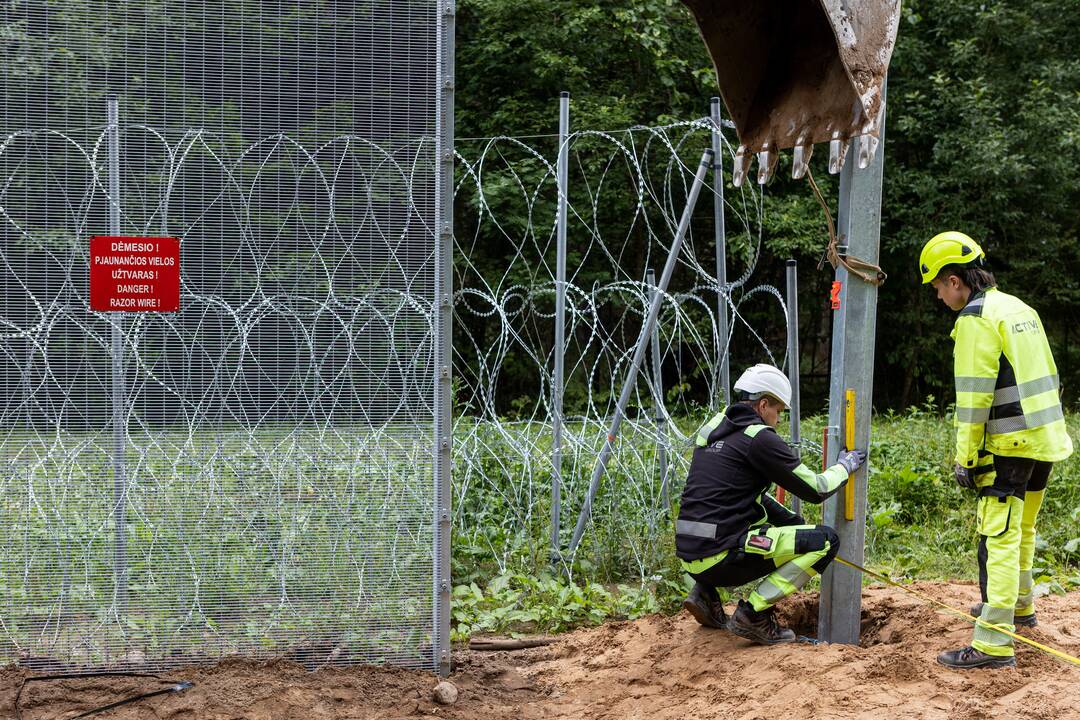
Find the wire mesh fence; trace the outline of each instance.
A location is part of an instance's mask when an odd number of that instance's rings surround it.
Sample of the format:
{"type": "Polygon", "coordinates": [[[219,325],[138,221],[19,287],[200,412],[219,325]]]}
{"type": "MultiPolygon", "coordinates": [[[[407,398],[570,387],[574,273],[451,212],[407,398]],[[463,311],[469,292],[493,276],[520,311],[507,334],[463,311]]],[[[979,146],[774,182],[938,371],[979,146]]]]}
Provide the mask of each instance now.
{"type": "Polygon", "coordinates": [[[441,412],[435,387],[438,263],[447,260],[435,250],[438,35],[445,20],[436,2],[93,2],[5,3],[0,12],[4,46],[0,156],[0,263],[4,286],[0,306],[0,499],[0,657],[36,666],[177,664],[233,653],[283,655],[306,663],[387,661],[435,668],[437,651],[435,418],[441,412]],[[88,238],[99,234],[181,237],[181,302],[177,313],[98,313],[88,309],[88,238]],[[105,111],[107,95],[117,95],[118,120],[112,125],[105,111]]]}
{"type": "MultiPolygon", "coordinates": [[[[551,509],[558,138],[461,140],[449,153],[445,84],[435,79],[452,54],[450,17],[431,1],[340,3],[13,3],[0,12],[6,35],[0,181],[0,304],[0,492],[4,505],[0,537],[0,656],[35,666],[177,664],[237,653],[291,657],[310,666],[375,660],[441,668],[445,654],[446,544],[437,533],[447,519],[443,380],[444,309],[454,308],[453,523],[460,553],[493,559],[501,569],[548,564],[551,509]],[[99,313],[87,309],[88,237],[108,230],[110,208],[119,209],[115,234],[181,237],[181,305],[177,314],[99,313]],[[448,218],[438,216],[453,191],[454,295],[442,296],[448,218]],[[107,122],[106,96],[118,95],[118,122],[107,122]],[[454,157],[458,165],[452,188],[441,179],[454,157]]],[[[738,341],[746,354],[783,366],[785,303],[778,289],[752,283],[761,248],[762,192],[728,185],[723,196],[731,282],[717,282],[713,186],[704,193],[662,308],[649,366],[639,375],[625,427],[593,507],[585,543],[557,560],[566,572],[597,567],[610,576],[648,578],[664,560],[668,501],[685,475],[687,428],[719,402],[723,362],[738,341]],[[748,304],[774,316],[766,327],[745,318],[748,304]],[[720,307],[733,321],[721,332],[720,307]]],[[[655,286],[648,273],[664,264],[701,150],[712,143],[713,122],[699,120],[660,127],[574,132],[568,138],[566,329],[561,538],[573,529],[655,286]]]]}

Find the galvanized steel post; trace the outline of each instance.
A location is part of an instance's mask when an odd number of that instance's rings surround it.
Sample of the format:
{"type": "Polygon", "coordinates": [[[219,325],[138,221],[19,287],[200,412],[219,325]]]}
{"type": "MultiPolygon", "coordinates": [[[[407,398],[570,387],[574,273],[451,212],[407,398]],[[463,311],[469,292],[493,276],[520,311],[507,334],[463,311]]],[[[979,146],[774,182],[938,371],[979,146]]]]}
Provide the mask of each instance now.
{"type": "MultiPolygon", "coordinates": [[[[670,511],[671,507],[670,492],[668,480],[668,469],[666,415],[664,407],[659,334],[659,322],[653,324],[651,339],[651,354],[653,399],[654,405],[654,419],[657,435],[657,456],[661,485],[661,495],[664,505],[665,512],[670,511]]],[[[649,298],[650,308],[658,294],[655,285],[656,281],[653,269],[649,268],[646,273],[646,282],[649,287],[649,298]]]]}
{"type": "Polygon", "coordinates": [[[554,565],[561,560],[560,535],[561,509],[563,421],[565,335],[565,323],[567,215],[569,118],[569,92],[561,92],[559,104],[559,142],[557,166],[557,185],[558,191],[556,243],[557,247],[555,301],[554,369],[552,385],[552,409],[553,429],[551,507],[551,560],[554,565]]]}
{"type": "MultiPolygon", "coordinates": [[[[863,450],[869,447],[872,400],[878,287],[849,274],[840,264],[834,277],[841,283],[840,308],[834,311],[830,388],[828,464],[834,464],[842,445],[846,388],[854,389],[858,399],[855,418],[855,446],[863,450]]],[[[867,169],[857,169],[857,158],[850,153],[841,174],[837,232],[843,244],[839,249],[841,255],[849,254],[876,265],[879,258],[881,195],[884,159],[884,114],[881,123],[881,144],[867,169]]],[[[819,613],[819,638],[827,642],[858,643],[860,634],[861,596],[861,575],[846,565],[832,563],[822,577],[819,613]]],[[[867,503],[867,469],[865,465],[854,475],[855,489],[854,518],[849,521],[844,517],[844,492],[836,493],[824,506],[824,521],[839,533],[841,551],[846,558],[863,565],[867,503]]]]}
{"type": "Polygon", "coordinates": [[[451,549],[451,462],[452,418],[451,414],[453,258],[453,178],[454,166],[455,0],[439,0],[439,14],[436,127],[435,147],[437,166],[435,181],[435,226],[437,233],[435,245],[435,361],[437,369],[434,385],[434,538],[433,617],[432,638],[434,669],[442,676],[448,676],[451,669],[450,641],[451,549]]]}
{"type": "MultiPolygon", "coordinates": [[[[789,409],[790,431],[791,441],[801,455],[800,398],[800,378],[798,322],[797,260],[789,259],[786,264],[786,286],[787,296],[786,300],[787,320],[787,354],[788,376],[791,386],[791,401],[789,409]]],[[[801,512],[801,499],[792,495],[792,509],[797,513],[801,512]]]]}
{"type": "MultiPolygon", "coordinates": [[[[110,314],[112,322],[111,335],[111,401],[112,405],[114,497],[113,501],[114,519],[114,586],[115,608],[118,619],[126,614],[128,589],[127,584],[126,504],[127,498],[126,435],[126,393],[123,357],[123,326],[124,312],[115,312],[110,314]]],[[[106,100],[107,120],[107,151],[109,196],[108,225],[110,235],[119,236],[121,232],[120,209],[119,113],[117,96],[109,95],[106,100]]]]}
{"type": "Polygon", "coordinates": [[[652,329],[658,315],[662,295],[666,290],[678,259],[685,236],[689,228],[690,220],[702,186],[706,172],[714,161],[712,148],[704,152],[688,194],[687,201],[654,296],[643,324],[615,411],[612,421],[594,470],[583,506],[580,512],[568,552],[571,556],[575,552],[582,537],[591,512],[592,503],[609,459],[631,395],[635,389],[637,376],[652,329]]]}
{"type": "Polygon", "coordinates": [[[716,250],[716,270],[718,286],[718,315],[717,319],[720,354],[719,382],[724,405],[730,405],[730,380],[728,343],[729,329],[728,301],[727,294],[731,290],[727,287],[725,205],[722,166],[723,162],[720,109],[722,100],[718,97],[712,97],[710,104],[710,116],[712,121],[713,179],[714,217],[714,230],[716,250]]]}

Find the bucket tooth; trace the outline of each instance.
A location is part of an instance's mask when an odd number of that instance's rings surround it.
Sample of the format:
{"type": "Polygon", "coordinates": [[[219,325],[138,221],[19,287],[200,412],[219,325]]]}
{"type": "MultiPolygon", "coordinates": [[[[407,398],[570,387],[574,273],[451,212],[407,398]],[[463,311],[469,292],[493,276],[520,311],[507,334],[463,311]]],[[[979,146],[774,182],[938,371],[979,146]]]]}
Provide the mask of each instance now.
{"type": "Polygon", "coordinates": [[[764,185],[771,179],[775,171],[778,161],[778,153],[774,144],[768,143],[758,152],[758,170],[757,179],[759,185],[764,185]]]}
{"type": "Polygon", "coordinates": [[[862,129],[862,133],[858,140],[858,166],[861,170],[867,168],[873,160],[878,148],[880,135],[881,125],[884,115],[884,101],[882,100],[881,107],[881,111],[875,120],[870,122],[862,129]]]}
{"type": "Polygon", "coordinates": [[[751,154],[748,150],[745,145],[740,145],[735,155],[733,165],[732,182],[735,187],[740,187],[749,171],[751,160],[751,154]]]}
{"type": "Polygon", "coordinates": [[[800,179],[804,177],[808,170],[809,162],[813,152],[813,145],[811,145],[804,136],[799,138],[794,148],[792,171],[792,179],[800,179]]]}
{"type": "Polygon", "coordinates": [[[844,165],[849,145],[848,141],[844,139],[838,131],[834,131],[830,143],[829,174],[839,174],[844,165]]]}
{"type": "Polygon", "coordinates": [[[865,170],[871,163],[876,153],[879,142],[879,138],[869,134],[858,137],[858,167],[865,170]]]}

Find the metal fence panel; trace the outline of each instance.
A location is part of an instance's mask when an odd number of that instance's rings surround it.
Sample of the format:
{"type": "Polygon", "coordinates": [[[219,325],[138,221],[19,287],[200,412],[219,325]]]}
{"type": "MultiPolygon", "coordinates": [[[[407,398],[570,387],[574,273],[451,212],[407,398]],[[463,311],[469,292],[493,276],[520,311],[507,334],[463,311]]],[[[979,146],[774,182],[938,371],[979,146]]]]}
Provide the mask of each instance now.
{"type": "Polygon", "coordinates": [[[437,488],[448,496],[449,459],[439,460],[436,420],[449,411],[436,368],[446,347],[435,296],[450,258],[437,247],[438,151],[452,149],[446,129],[453,102],[436,77],[452,71],[452,15],[433,0],[334,1],[16,0],[0,8],[0,276],[0,547],[0,658],[38,666],[162,665],[205,660],[229,653],[281,655],[307,663],[387,661],[436,669],[446,635],[435,565],[448,565],[448,542],[436,543],[437,488]],[[109,234],[181,237],[181,301],[177,313],[95,313],[87,307],[88,237],[109,234]],[[116,96],[117,122],[106,116],[107,97],[116,96]]]}

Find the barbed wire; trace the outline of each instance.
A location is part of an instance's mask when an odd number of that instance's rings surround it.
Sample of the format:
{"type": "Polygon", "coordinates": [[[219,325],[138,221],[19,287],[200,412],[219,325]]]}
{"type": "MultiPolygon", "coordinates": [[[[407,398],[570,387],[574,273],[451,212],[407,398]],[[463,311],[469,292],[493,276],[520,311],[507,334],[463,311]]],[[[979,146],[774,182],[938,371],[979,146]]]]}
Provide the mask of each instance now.
{"type": "MultiPolygon", "coordinates": [[[[455,528],[459,536],[484,548],[505,572],[524,558],[543,558],[552,481],[553,353],[557,211],[557,136],[497,137],[458,144],[455,351],[457,429],[455,433],[455,528]],[[478,512],[472,497],[492,498],[499,512],[478,512]]],[[[712,121],[706,119],[613,131],[583,130],[569,135],[568,245],[572,258],[566,285],[566,425],[563,443],[563,518],[576,519],[654,289],[646,280],[646,270],[665,260],[702,150],[711,144],[712,121]]],[[[761,254],[762,189],[748,184],[723,196],[730,244],[745,261],[735,280],[721,286],[706,262],[715,260],[713,227],[688,235],[673,285],[664,293],[659,332],[664,380],[642,371],[631,405],[641,414],[625,428],[594,509],[588,558],[645,580],[664,560],[663,474],[678,487],[685,476],[691,432],[707,410],[688,400],[687,382],[703,383],[714,408],[720,397],[720,368],[738,328],[757,344],[760,359],[784,367],[783,347],[773,349],[741,310],[771,298],[786,322],[785,297],[771,284],[750,286],[761,254]],[[727,337],[719,337],[717,302],[724,303],[732,320],[727,337]]],[[[701,206],[711,206],[715,191],[711,184],[703,190],[701,206]]],[[[733,157],[735,148],[723,137],[722,153],[733,157]]]]}

